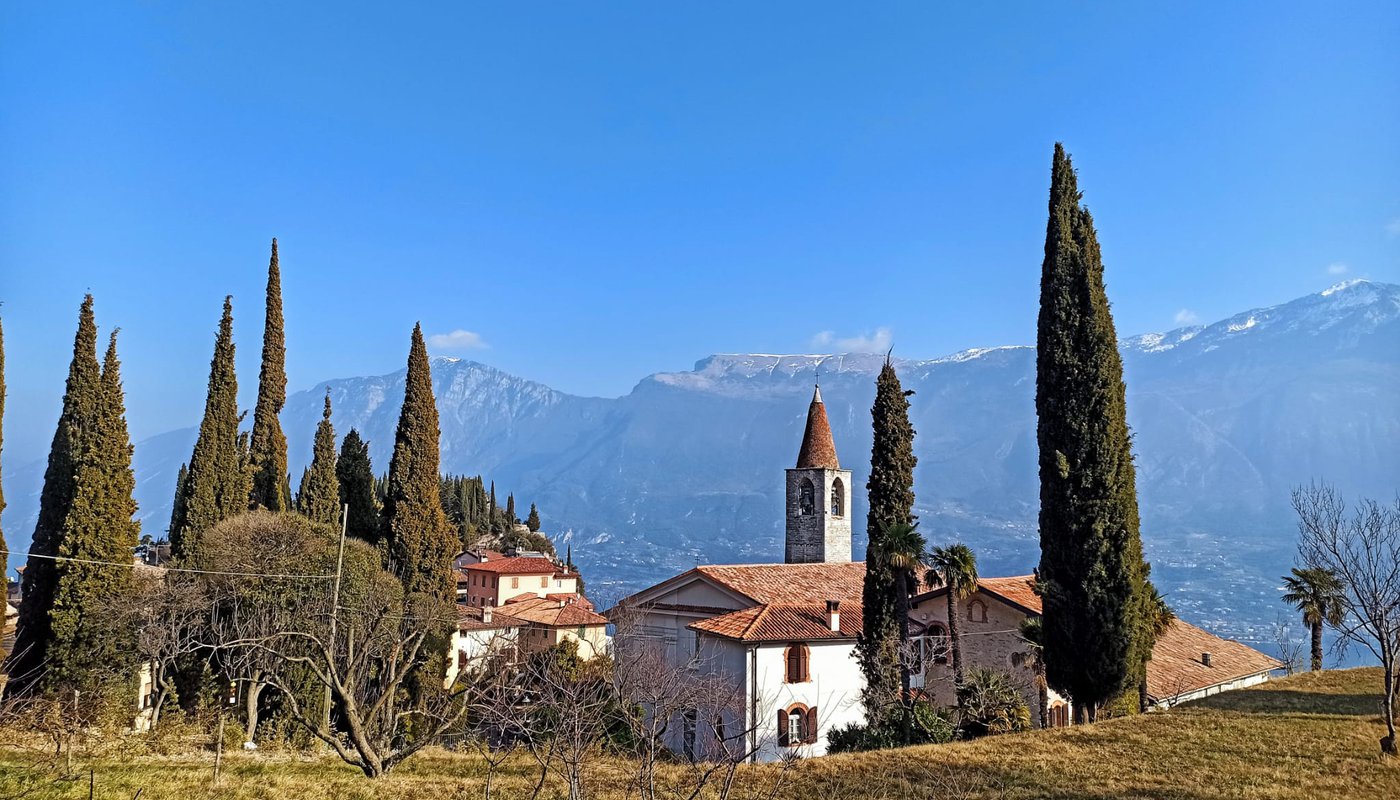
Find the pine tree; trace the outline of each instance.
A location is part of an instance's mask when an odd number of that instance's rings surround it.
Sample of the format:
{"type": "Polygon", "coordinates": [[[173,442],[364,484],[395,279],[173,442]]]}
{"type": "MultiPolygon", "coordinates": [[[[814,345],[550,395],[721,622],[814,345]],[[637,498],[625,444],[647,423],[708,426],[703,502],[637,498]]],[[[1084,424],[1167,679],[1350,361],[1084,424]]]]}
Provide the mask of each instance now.
{"type": "Polygon", "coordinates": [[[372,544],[379,542],[381,525],[375,489],[375,481],[367,442],[361,438],[357,430],[353,428],[344,437],[336,464],[336,473],[339,490],[339,501],[342,506],[348,506],[347,534],[372,544]]]}
{"type": "MultiPolygon", "coordinates": [[[[0,453],[3,453],[3,421],[6,390],[4,376],[3,320],[0,320],[0,453]]],[[[3,533],[3,528],[0,528],[0,583],[7,582],[9,552],[3,533]]],[[[0,479],[0,518],[3,518],[3,511],[6,505],[3,493],[3,481],[0,479]]],[[[3,662],[7,655],[4,649],[0,646],[0,662],[3,662]]],[[[0,475],[4,471],[0,470],[0,475]]]]}
{"type": "Polygon", "coordinates": [[[77,688],[86,692],[121,693],[129,687],[132,652],[129,645],[133,632],[112,620],[123,618],[112,611],[127,606],[135,598],[132,572],[128,565],[139,538],[140,524],[133,519],[137,506],[133,498],[135,483],[131,465],[133,451],[125,418],[124,396],[116,347],[117,331],[113,331],[102,366],[99,404],[91,433],[82,443],[74,475],[75,494],[63,525],[55,593],[51,614],[52,632],[44,683],[51,688],[77,688]]]}
{"type": "Polygon", "coordinates": [[[184,489],[173,515],[178,523],[171,531],[172,555],[177,558],[198,562],[199,535],[218,522],[247,510],[249,487],[244,437],[238,432],[242,416],[237,409],[237,383],[235,371],[235,347],[232,336],[232,314],[231,297],[226,297],[211,365],[207,399],[199,435],[190,460],[184,489]]]}
{"type": "Polygon", "coordinates": [[[87,294],[82,304],[62,409],[51,447],[41,495],[38,518],[23,578],[24,594],[20,609],[16,642],[6,667],[10,677],[6,694],[23,692],[39,678],[52,637],[51,617],[58,577],[56,557],[62,548],[64,526],[76,493],[75,475],[79,456],[84,450],[97,418],[102,396],[101,371],[96,354],[96,328],[93,313],[93,297],[87,294]]]}
{"type": "Polygon", "coordinates": [[[531,503],[529,513],[527,517],[526,524],[527,528],[532,532],[539,532],[541,525],[541,521],[538,512],[534,503],[531,503]]]}
{"type": "Polygon", "coordinates": [[[868,497],[866,572],[863,587],[863,631],[856,647],[866,683],[863,699],[869,721],[874,724],[890,721],[900,710],[899,621],[897,617],[898,601],[895,574],[876,557],[883,549],[882,532],[901,526],[913,526],[917,517],[913,514],[913,473],[917,460],[913,451],[914,430],[908,416],[910,391],[904,391],[888,356],[877,379],[876,396],[872,409],[873,443],[870,476],[867,483],[868,497]]]}
{"type": "Polygon", "coordinates": [[[286,400],[285,339],[277,244],[275,237],[272,242],[266,293],[266,316],[258,394],[249,446],[249,459],[252,472],[252,485],[249,502],[252,508],[263,507],[274,512],[292,510],[288,492],[287,443],[278,418],[286,400]]]}
{"type": "Polygon", "coordinates": [[[1040,494],[1041,577],[1044,588],[1044,654],[1049,685],[1067,696],[1092,720],[1098,706],[1141,679],[1151,647],[1151,626],[1144,617],[1149,593],[1140,535],[1131,439],[1126,420],[1121,360],[1103,281],[1103,266],[1091,215],[1082,205],[1074,169],[1061,144],[1055,144],[1037,340],[1037,394],[1040,494]]]}
{"type": "Polygon", "coordinates": [[[407,368],[405,396],[396,433],[383,516],[389,567],[399,575],[407,592],[425,594],[445,602],[454,599],[455,586],[451,570],[456,541],[449,528],[442,508],[439,475],[439,419],[433,392],[429,362],[420,326],[415,324],[407,368]]]}
{"type": "Polygon", "coordinates": [[[300,486],[297,498],[297,511],[315,522],[336,526],[340,517],[339,483],[336,472],[335,434],[331,421],[331,402],[329,388],[326,394],[322,419],[317,428],[314,439],[313,457],[300,486]]]}

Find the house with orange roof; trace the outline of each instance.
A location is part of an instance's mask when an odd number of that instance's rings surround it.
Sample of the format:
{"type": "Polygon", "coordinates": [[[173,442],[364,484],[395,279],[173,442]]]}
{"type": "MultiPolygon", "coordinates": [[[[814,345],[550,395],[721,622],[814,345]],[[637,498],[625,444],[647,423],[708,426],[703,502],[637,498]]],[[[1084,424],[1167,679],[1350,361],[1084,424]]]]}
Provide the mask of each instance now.
{"type": "Polygon", "coordinates": [[[569,641],[576,642],[580,658],[587,659],[606,653],[609,641],[607,633],[608,619],[595,611],[587,598],[574,594],[558,594],[545,597],[522,595],[514,597],[497,611],[523,622],[518,641],[522,653],[536,652],[569,641]]]}
{"type": "Polygon", "coordinates": [[[578,574],[567,567],[559,565],[549,558],[540,556],[496,557],[485,550],[483,559],[475,563],[467,563],[458,569],[457,578],[458,602],[477,607],[489,605],[499,606],[516,597],[523,596],[543,597],[548,594],[576,594],[578,590],[578,574]]]}
{"type": "MultiPolygon", "coordinates": [[[[1193,699],[1261,683],[1283,665],[1274,658],[1238,642],[1222,638],[1177,618],[1158,638],[1147,666],[1147,693],[1150,706],[1164,708],[1193,699]]],[[[1027,655],[1030,649],[1018,631],[1022,621],[1042,614],[1042,602],[1035,590],[1034,575],[979,579],[977,591],[956,605],[964,667],[978,666],[1008,673],[1019,683],[1031,712],[1033,725],[1040,726],[1039,689],[1027,655]]],[[[955,704],[948,640],[947,588],[937,588],[914,596],[909,613],[910,635],[920,657],[920,670],[913,680],[937,704],[955,704]]],[[[1048,688],[1048,726],[1069,725],[1073,717],[1070,701],[1048,688]]]]}

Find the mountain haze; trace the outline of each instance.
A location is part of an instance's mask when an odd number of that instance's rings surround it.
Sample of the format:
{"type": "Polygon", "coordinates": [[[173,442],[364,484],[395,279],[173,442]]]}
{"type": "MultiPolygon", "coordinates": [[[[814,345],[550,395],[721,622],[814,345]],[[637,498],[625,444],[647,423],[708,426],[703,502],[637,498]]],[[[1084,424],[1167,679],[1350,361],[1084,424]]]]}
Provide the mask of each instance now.
{"type": "MultiPolygon", "coordinates": [[[[1215,323],[1122,340],[1145,543],[1155,579],[1181,614],[1216,630],[1259,642],[1277,610],[1277,577],[1291,565],[1295,534],[1287,497],[1292,486],[1317,478],[1332,481],[1349,496],[1393,497],[1400,483],[1400,286],[1355,280],[1281,305],[1248,311],[1215,323]]],[[[782,558],[783,472],[796,458],[813,381],[819,378],[841,462],[855,472],[852,513],[862,521],[871,438],[869,411],[881,355],[710,355],[689,371],[650,375],[620,399],[576,397],[468,360],[434,358],[434,383],[441,416],[443,471],[484,475],[525,503],[537,503],[548,533],[569,541],[595,595],[604,600],[698,563],[771,561],[782,558]]],[[[984,574],[1029,572],[1038,560],[1033,347],[994,347],[928,360],[896,360],[917,431],[916,511],[932,543],[964,540],[978,552],[984,574]]],[[[281,417],[290,443],[292,476],[307,462],[326,387],[330,387],[337,432],[356,427],[369,441],[376,472],[386,470],[405,379],[402,372],[328,381],[291,396],[281,417]]],[[[159,536],[166,526],[176,470],[188,458],[196,434],[192,427],[152,437],[136,445],[138,492],[145,532],[159,536]]],[[[11,472],[6,520],[13,541],[32,529],[42,463],[11,472]]],[[[859,523],[855,553],[865,551],[859,523]]]]}

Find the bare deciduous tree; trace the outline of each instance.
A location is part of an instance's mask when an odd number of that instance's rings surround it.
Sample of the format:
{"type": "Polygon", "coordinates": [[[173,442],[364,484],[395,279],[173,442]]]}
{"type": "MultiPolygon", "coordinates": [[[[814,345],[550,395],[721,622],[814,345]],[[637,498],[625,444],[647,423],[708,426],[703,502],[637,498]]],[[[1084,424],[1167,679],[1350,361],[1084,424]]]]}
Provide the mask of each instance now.
{"type": "Polygon", "coordinates": [[[1383,754],[1397,756],[1396,721],[1400,631],[1400,498],[1389,506],[1364,498],[1351,509],[1335,488],[1320,483],[1294,489],[1291,502],[1298,516],[1300,558],[1307,567],[1328,570],[1343,583],[1344,620],[1338,630],[1341,637],[1367,648],[1379,661],[1384,673],[1384,700],[1381,708],[1388,734],[1379,741],[1383,754]]]}

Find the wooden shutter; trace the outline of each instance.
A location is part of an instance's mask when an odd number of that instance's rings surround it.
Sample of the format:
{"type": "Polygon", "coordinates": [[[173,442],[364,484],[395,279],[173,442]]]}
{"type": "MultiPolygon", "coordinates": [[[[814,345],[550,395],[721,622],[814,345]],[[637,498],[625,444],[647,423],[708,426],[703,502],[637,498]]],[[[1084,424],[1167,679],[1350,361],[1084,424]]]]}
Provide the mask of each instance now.
{"type": "Polygon", "coordinates": [[[816,743],[818,736],[818,724],[817,707],[813,706],[807,710],[804,716],[804,741],[807,743],[816,743]]]}
{"type": "Polygon", "coordinates": [[[801,682],[807,682],[811,680],[810,673],[810,650],[804,643],[797,646],[800,648],[801,682]]]}
{"type": "Polygon", "coordinates": [[[778,742],[780,746],[785,747],[790,746],[788,731],[788,711],[780,709],[778,712],[778,742]]]}

